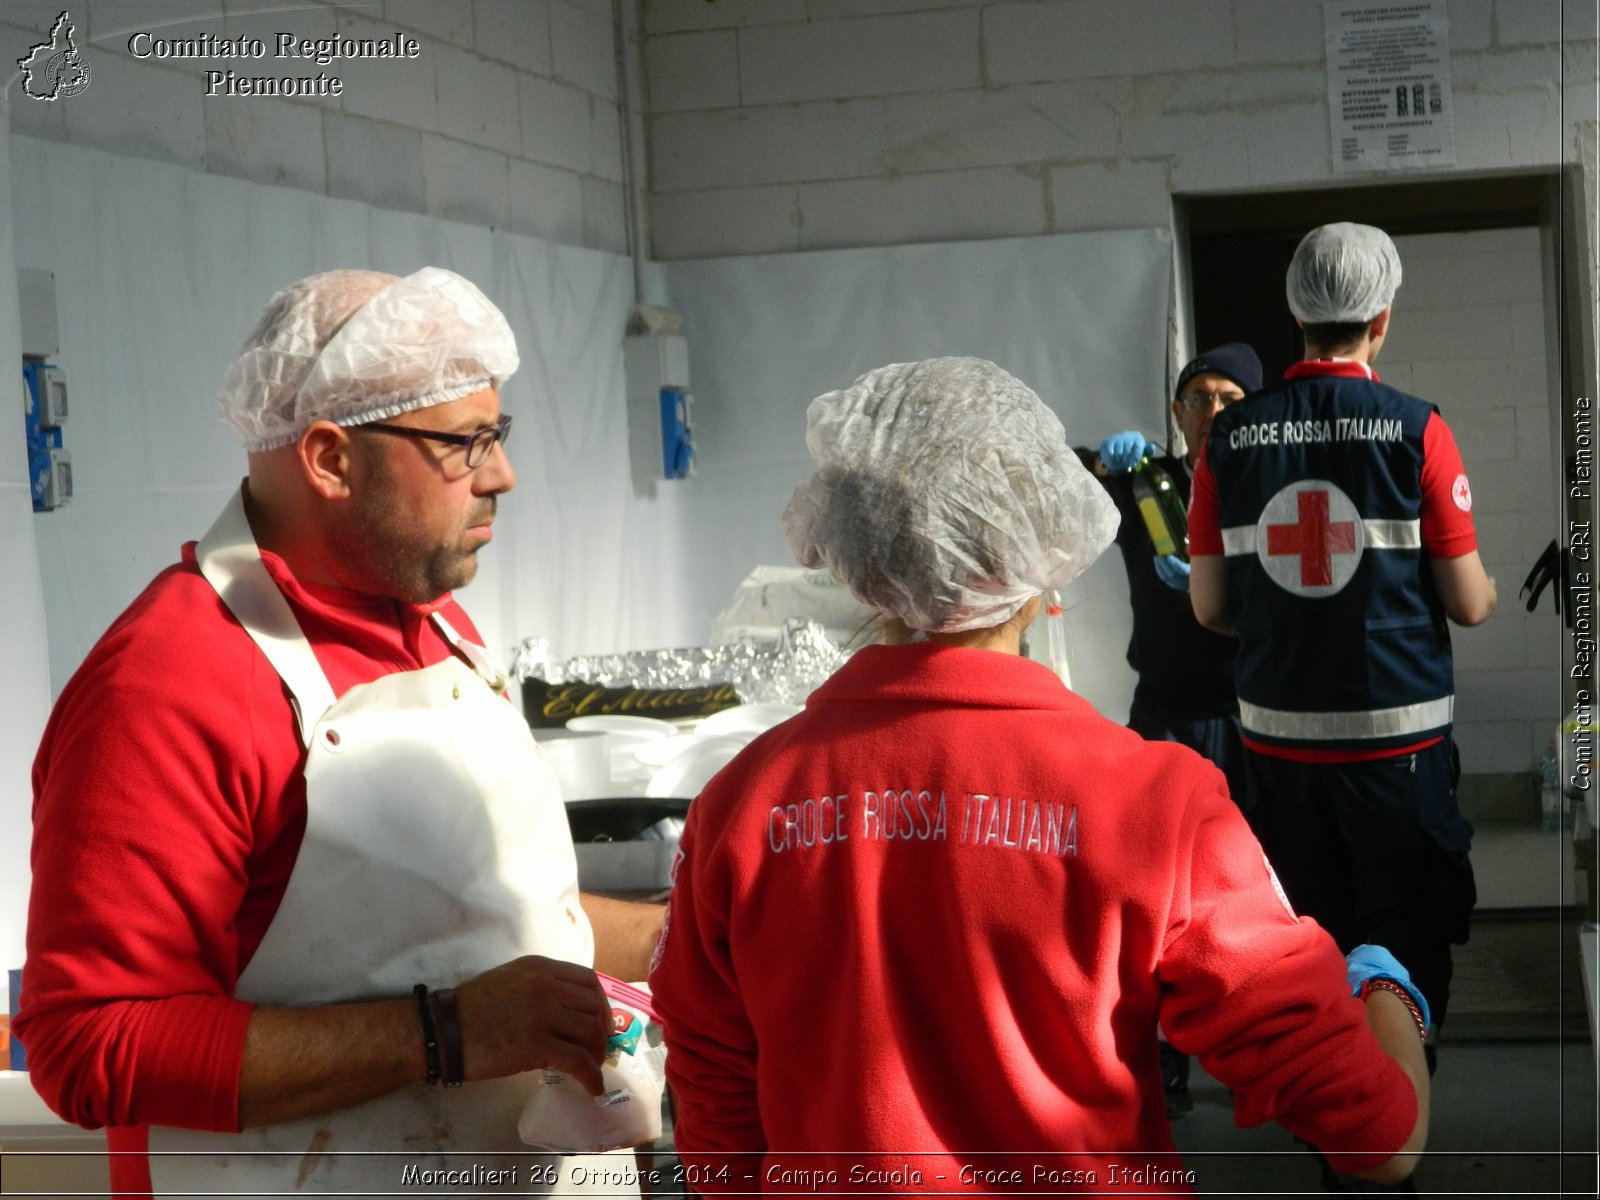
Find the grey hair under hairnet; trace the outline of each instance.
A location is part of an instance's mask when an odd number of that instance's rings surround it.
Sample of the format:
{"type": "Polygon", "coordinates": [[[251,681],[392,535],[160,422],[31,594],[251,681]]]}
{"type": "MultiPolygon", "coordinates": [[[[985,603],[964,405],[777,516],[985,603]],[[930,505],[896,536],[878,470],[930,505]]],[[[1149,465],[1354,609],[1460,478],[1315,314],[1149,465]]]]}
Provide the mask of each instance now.
{"type": "Polygon", "coordinates": [[[942,633],[991,627],[1011,618],[1030,597],[1078,576],[1112,542],[1120,519],[1115,505],[1069,447],[1062,424],[1032,390],[993,363],[974,358],[943,358],[882,367],[812,401],[807,413],[807,445],[820,470],[796,491],[783,516],[783,533],[804,566],[826,566],[858,599],[917,630],[942,633]]]}
{"type": "Polygon", "coordinates": [[[1400,257],[1391,239],[1384,231],[1371,226],[1342,222],[1322,226],[1308,233],[1296,249],[1286,276],[1286,292],[1289,309],[1301,322],[1312,324],[1370,321],[1391,304],[1403,278],[1400,257]]]}
{"type": "Polygon", "coordinates": [[[355,425],[438,404],[490,387],[499,388],[519,364],[514,337],[501,311],[470,281],[445,269],[426,267],[404,278],[366,270],[336,270],[302,279],[272,296],[230,368],[215,401],[247,450],[263,450],[291,443],[316,419],[355,425]]]}

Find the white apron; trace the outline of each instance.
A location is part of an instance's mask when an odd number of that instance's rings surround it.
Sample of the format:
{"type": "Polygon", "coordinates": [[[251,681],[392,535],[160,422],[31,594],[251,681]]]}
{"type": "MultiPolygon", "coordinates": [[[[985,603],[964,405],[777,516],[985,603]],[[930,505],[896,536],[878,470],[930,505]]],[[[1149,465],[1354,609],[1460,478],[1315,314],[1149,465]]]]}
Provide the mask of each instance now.
{"type": "MultiPolygon", "coordinates": [[[[294,698],[307,757],[305,836],[280,908],[236,988],[236,997],[260,1004],[306,1006],[377,997],[409,996],[415,983],[449,987],[523,954],[592,964],[593,934],[579,903],[574,852],[558,786],[519,712],[488,685],[488,656],[435,617],[443,634],[477,665],[477,672],[456,658],[354,687],[334,704],[331,690],[284,597],[266,572],[237,494],[196,549],[202,572],[274,666],[294,698]]],[[[449,1191],[572,1192],[573,1167],[592,1163],[613,1180],[633,1157],[563,1158],[531,1152],[516,1136],[532,1073],[449,1088],[418,1083],[342,1112],[229,1134],[151,1127],[150,1166],[155,1193],[258,1195],[449,1191]]]]}

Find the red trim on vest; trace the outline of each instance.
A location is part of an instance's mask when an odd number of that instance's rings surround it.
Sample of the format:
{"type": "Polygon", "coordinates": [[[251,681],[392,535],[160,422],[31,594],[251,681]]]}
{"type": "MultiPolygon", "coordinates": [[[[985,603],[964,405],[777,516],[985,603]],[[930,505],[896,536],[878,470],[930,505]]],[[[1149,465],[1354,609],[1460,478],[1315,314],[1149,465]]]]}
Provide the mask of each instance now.
{"type": "Polygon", "coordinates": [[[1376,372],[1368,365],[1355,360],[1303,360],[1290,366],[1283,375],[1286,380],[1326,376],[1365,379],[1375,382],[1381,382],[1376,372]]]}
{"type": "Polygon", "coordinates": [[[1444,740],[1443,734],[1409,745],[1361,750],[1331,749],[1297,746],[1286,746],[1261,742],[1242,732],[1241,741],[1249,750],[1266,756],[1311,764],[1333,764],[1372,761],[1417,753],[1444,740]]]}

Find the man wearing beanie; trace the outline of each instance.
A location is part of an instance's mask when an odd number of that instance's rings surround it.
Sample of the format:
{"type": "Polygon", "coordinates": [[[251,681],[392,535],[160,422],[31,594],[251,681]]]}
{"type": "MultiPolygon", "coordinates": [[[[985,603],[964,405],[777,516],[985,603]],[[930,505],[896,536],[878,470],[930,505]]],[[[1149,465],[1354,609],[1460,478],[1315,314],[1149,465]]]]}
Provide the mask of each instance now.
{"type": "Polygon", "coordinates": [[[1079,449],[1117,505],[1122,518],[1117,537],[1126,569],[1134,620],[1126,659],[1138,676],[1128,726],[1149,739],[1178,741],[1200,752],[1221,767],[1242,803],[1242,773],[1234,682],[1235,639],[1203,628],[1188,602],[1189,563],[1176,555],[1158,555],[1132,492],[1131,475],[1146,456],[1167,473],[1182,500],[1187,504],[1193,472],[1214,417],[1261,387],[1262,367],[1253,348],[1237,341],[1203,352],[1187,364],[1179,374],[1171,406],[1174,424],[1186,443],[1183,457],[1160,453],[1139,431],[1123,431],[1105,439],[1095,454],[1079,449]]]}
{"type": "MultiPolygon", "coordinates": [[[[1188,503],[1192,473],[1216,414],[1261,388],[1262,368],[1256,352],[1246,343],[1232,342],[1207,351],[1187,363],[1178,376],[1171,403],[1172,421],[1186,445],[1183,457],[1162,453],[1138,431],[1123,431],[1106,438],[1095,455],[1080,449],[1080,457],[1094,470],[1122,515],[1117,537],[1126,572],[1134,621],[1126,659],[1138,676],[1127,726],[1148,740],[1177,742],[1198,751],[1223,771],[1236,802],[1244,802],[1243,756],[1234,686],[1236,640],[1201,627],[1188,601],[1189,562],[1178,554],[1159,555],[1137,506],[1131,472],[1147,454],[1170,478],[1182,502],[1188,503]]],[[[1169,1116],[1178,1117],[1193,1108],[1188,1088],[1189,1059],[1162,1043],[1161,1062],[1169,1116]]]]}
{"type": "Polygon", "coordinates": [[[1497,592],[1477,553],[1468,479],[1451,432],[1434,406],[1382,384],[1372,366],[1385,340],[1402,271],[1394,244],[1381,229],[1341,222],[1314,230],[1299,244],[1288,272],[1287,299],[1305,339],[1305,359],[1290,368],[1283,383],[1218,416],[1196,475],[1190,517],[1193,607],[1202,624],[1239,636],[1238,690],[1246,753],[1247,813],[1297,912],[1316,918],[1346,950],[1368,939],[1385,945],[1408,967],[1440,1024],[1448,1007],[1452,944],[1466,941],[1475,892],[1468,852],[1472,830],[1456,806],[1457,757],[1451,738],[1453,678],[1447,620],[1474,626],[1493,613],[1497,592]]]}

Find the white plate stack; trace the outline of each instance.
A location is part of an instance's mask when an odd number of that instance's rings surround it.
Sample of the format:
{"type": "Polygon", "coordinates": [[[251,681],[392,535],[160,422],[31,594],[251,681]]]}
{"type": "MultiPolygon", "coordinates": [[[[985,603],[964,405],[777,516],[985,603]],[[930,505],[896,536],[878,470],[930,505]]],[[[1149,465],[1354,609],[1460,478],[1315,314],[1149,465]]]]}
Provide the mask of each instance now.
{"type": "Polygon", "coordinates": [[[801,711],[799,704],[755,703],[722,710],[688,728],[661,720],[629,715],[596,715],[573,717],[564,728],[535,731],[542,751],[549,757],[560,779],[564,799],[570,801],[635,796],[693,798],[717,772],[758,735],[801,711]]]}
{"type": "MultiPolygon", "coordinates": [[[[602,795],[616,797],[644,794],[652,770],[634,756],[637,749],[670,739],[679,732],[677,726],[663,720],[627,715],[576,716],[567,722],[566,730],[580,734],[602,734],[607,790],[603,792],[586,791],[585,796],[602,795]]],[[[581,798],[577,794],[567,793],[567,799],[581,798]]]]}
{"type": "Polygon", "coordinates": [[[800,706],[776,703],[757,703],[729,708],[702,719],[693,729],[666,740],[635,747],[632,752],[635,759],[651,771],[643,794],[653,797],[675,797],[692,799],[715,774],[761,733],[800,712],[800,706]]]}

